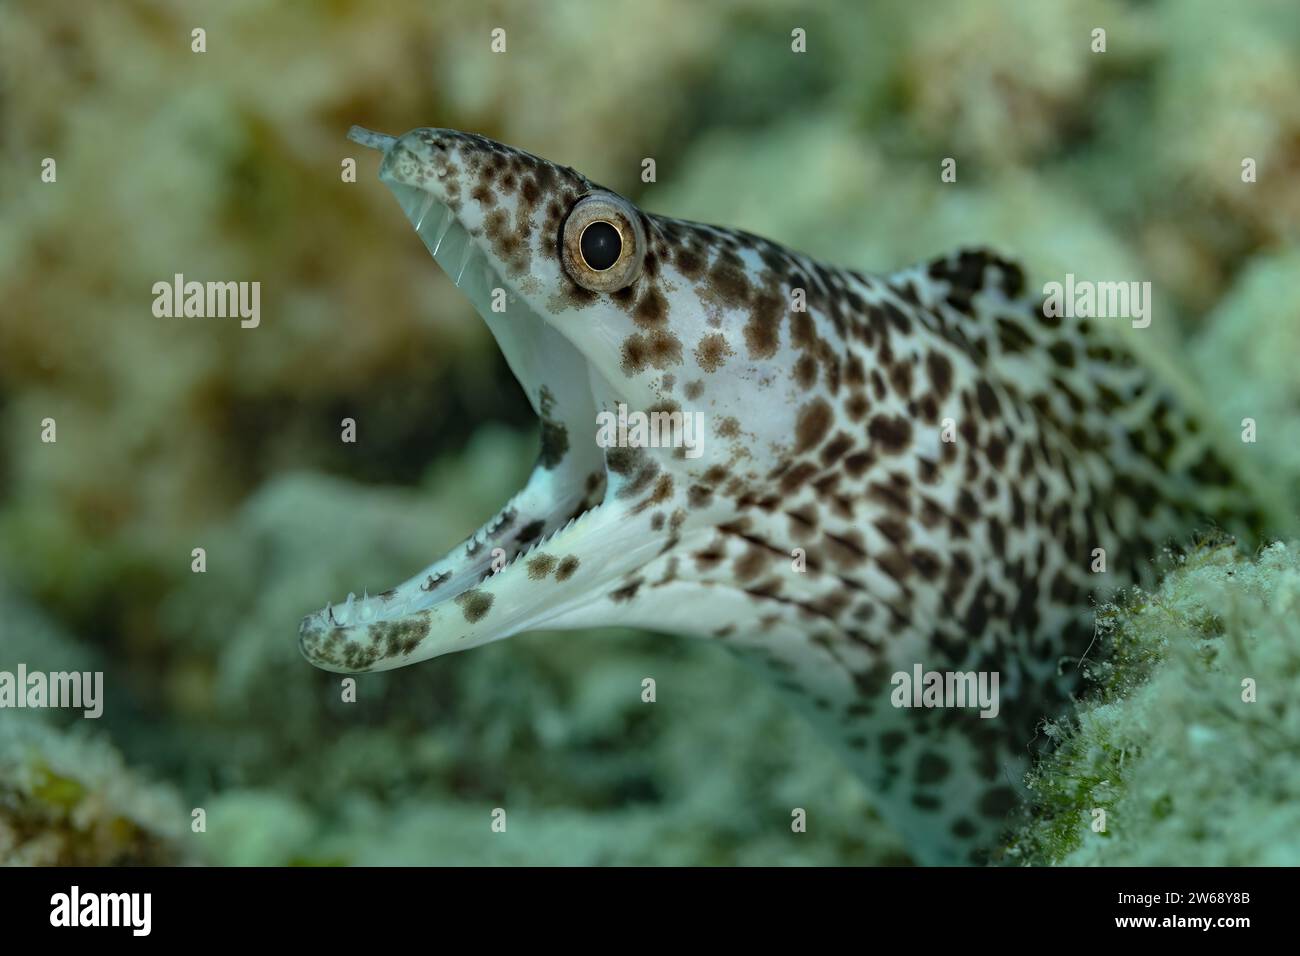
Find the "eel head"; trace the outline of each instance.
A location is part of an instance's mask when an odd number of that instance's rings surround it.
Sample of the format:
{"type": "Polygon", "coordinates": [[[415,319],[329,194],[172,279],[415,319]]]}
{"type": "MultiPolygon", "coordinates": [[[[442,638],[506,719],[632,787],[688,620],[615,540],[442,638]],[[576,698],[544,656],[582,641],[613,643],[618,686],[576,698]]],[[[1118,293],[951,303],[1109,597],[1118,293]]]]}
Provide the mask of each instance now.
{"type": "Polygon", "coordinates": [[[647,564],[726,518],[722,496],[709,493],[744,449],[776,447],[794,430],[789,409],[780,403],[754,417],[753,389],[780,372],[776,347],[730,364],[750,333],[725,322],[729,292],[747,283],[746,273],[763,268],[755,251],[725,237],[741,234],[644,214],[631,203],[572,170],[473,134],[443,129],[418,129],[396,138],[354,127],[350,139],[383,152],[379,178],[391,189],[426,247],[484,319],[541,421],[542,449],[529,481],[492,518],[453,550],[398,586],[377,595],[331,604],[303,619],[300,629],[300,650],[314,665],[343,673],[391,669],[535,629],[631,623],[608,595],[647,564]],[[677,447],[633,447],[608,439],[619,407],[679,424],[677,447]],[[752,420],[742,437],[734,424],[748,411],[752,420]]]}

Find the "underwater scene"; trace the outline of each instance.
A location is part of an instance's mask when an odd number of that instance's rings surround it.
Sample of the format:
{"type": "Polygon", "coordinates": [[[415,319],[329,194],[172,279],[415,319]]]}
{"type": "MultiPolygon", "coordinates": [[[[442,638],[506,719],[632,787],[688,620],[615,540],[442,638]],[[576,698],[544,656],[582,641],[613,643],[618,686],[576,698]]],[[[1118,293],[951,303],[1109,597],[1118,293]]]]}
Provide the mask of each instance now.
{"type": "Polygon", "coordinates": [[[13,866],[1295,866],[1300,854],[1300,5],[1279,0],[692,2],[120,2],[9,2],[0,6],[0,860],[13,866]]]}

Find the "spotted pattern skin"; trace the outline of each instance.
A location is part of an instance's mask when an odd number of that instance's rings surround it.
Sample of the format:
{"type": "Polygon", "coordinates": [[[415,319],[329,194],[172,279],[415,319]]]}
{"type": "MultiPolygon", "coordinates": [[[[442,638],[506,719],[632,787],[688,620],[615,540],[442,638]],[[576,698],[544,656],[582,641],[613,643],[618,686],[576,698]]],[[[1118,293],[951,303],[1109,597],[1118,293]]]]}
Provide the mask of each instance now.
{"type": "Polygon", "coordinates": [[[529,629],[626,624],[720,641],[756,663],[820,726],[871,789],[884,818],[901,831],[919,862],[962,863],[984,861],[1015,804],[1042,718],[1061,713],[1093,636],[1092,602],[1118,586],[1150,578],[1150,561],[1167,542],[1209,525],[1248,535],[1267,522],[1248,490],[1172,390],[1135,358],[1144,340],[1045,313],[1017,264],[988,249],[967,249],[883,276],[835,268],[745,232],[634,211],[647,240],[640,274],[620,291],[591,293],[566,272],[560,251],[565,219],[579,199],[605,190],[573,170],[473,134],[418,129],[397,139],[378,137],[384,181],[434,197],[464,229],[478,258],[518,305],[508,333],[492,327],[508,357],[518,356],[517,330],[546,329],[537,353],[586,370],[590,393],[559,395],[574,370],[550,373],[547,361],[511,362],[544,422],[539,472],[581,492],[543,496],[562,505],[531,516],[515,502],[435,568],[448,578],[416,575],[428,598],[394,615],[376,604],[370,624],[335,606],[305,619],[300,640],[309,660],[338,671],[399,666],[529,629]],[[619,401],[637,409],[704,412],[708,439],[698,460],[671,449],[598,449],[592,414],[619,401]],[[989,720],[972,709],[903,709],[890,704],[891,674],[924,670],[999,673],[1000,713],[989,720]],[[508,554],[504,572],[477,568],[467,591],[458,567],[493,546],[508,554]]]}

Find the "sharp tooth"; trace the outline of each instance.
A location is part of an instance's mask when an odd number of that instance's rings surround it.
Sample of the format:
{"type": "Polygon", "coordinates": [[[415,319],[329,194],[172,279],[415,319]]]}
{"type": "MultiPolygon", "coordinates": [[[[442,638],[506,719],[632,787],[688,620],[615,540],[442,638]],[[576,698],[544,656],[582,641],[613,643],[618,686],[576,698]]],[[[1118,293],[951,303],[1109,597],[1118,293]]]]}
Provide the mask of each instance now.
{"type": "Polygon", "coordinates": [[[436,257],[443,242],[451,230],[455,222],[455,216],[447,216],[433,236],[432,242],[429,247],[432,255],[436,257]]]}
{"type": "Polygon", "coordinates": [[[414,227],[417,232],[421,229],[425,218],[429,211],[433,206],[435,201],[432,196],[426,194],[425,199],[418,212],[415,218],[414,227]]]}
{"type": "Polygon", "coordinates": [[[459,287],[466,270],[473,256],[474,246],[472,240],[466,243],[454,280],[454,284],[459,287]]]}

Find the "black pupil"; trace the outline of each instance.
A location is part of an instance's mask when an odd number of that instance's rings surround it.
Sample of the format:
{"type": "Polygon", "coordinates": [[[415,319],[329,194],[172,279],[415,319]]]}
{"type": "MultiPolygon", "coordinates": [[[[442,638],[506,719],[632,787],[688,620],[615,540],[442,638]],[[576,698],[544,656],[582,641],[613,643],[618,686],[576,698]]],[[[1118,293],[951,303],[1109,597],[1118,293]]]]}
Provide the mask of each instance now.
{"type": "Polygon", "coordinates": [[[581,254],[587,265],[594,270],[603,271],[612,267],[618,260],[622,250],[622,241],[618,230],[608,222],[597,221],[588,225],[583,232],[580,240],[581,254]]]}

